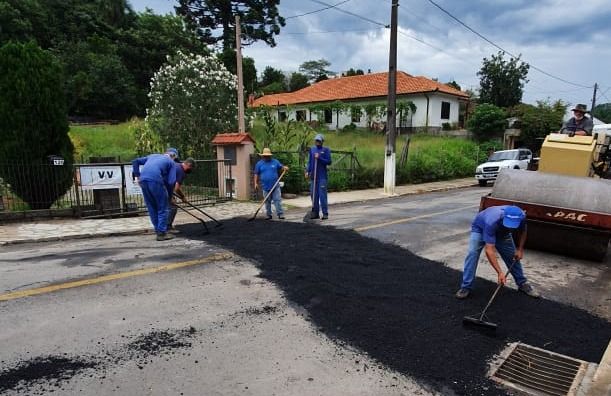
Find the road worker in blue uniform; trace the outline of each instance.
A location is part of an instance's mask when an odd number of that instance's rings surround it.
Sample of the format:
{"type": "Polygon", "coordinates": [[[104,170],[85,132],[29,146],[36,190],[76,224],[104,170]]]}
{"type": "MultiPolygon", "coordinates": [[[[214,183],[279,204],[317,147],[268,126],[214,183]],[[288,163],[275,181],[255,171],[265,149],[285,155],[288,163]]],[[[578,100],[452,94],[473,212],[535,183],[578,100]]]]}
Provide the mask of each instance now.
{"type": "Polygon", "coordinates": [[[259,189],[259,182],[261,183],[263,196],[265,197],[271,192],[270,197],[266,200],[265,205],[267,217],[266,216],[267,221],[272,219],[272,202],[276,210],[276,213],[279,219],[285,219],[282,206],[281,197],[281,189],[280,184],[276,185],[281,171],[288,171],[289,168],[281,163],[276,159],[272,157],[272,151],[268,148],[264,148],[260,160],[256,163],[253,174],[254,174],[254,182],[255,190],[259,189]],[[272,193],[272,188],[274,188],[272,193]]]}
{"type": "Polygon", "coordinates": [[[511,205],[503,205],[490,207],[478,213],[472,223],[468,252],[465,259],[461,287],[456,293],[456,297],[460,299],[467,298],[470,294],[473,284],[481,251],[485,250],[486,257],[498,275],[498,283],[505,284],[505,274],[499,265],[496,253],[498,252],[508,268],[516,261],[512,268],[511,273],[517,285],[519,290],[532,297],[537,298],[539,294],[528,281],[524,274],[520,260],[522,259],[526,237],[526,215],[519,207],[511,205]],[[517,232],[519,236],[517,250],[511,232],[517,232]]]}
{"type": "Polygon", "coordinates": [[[178,158],[178,150],[171,148],[164,154],[154,154],[144,157],[138,158],[132,161],[133,170],[133,174],[141,188],[145,203],[147,207],[150,219],[156,233],[158,242],[171,239],[175,236],[167,233],[168,205],[169,207],[170,198],[176,182],[176,168],[174,160],[178,158]],[[140,171],[140,166],[143,166],[142,171],[140,171]]]}
{"type": "Polygon", "coordinates": [[[315,146],[311,147],[309,154],[309,158],[307,168],[305,175],[306,179],[310,179],[310,187],[312,198],[312,212],[310,216],[311,219],[318,219],[321,211],[323,220],[328,219],[327,187],[328,183],[327,166],[331,165],[332,162],[330,149],[327,147],[323,147],[324,137],[321,133],[315,136],[315,146]]]}

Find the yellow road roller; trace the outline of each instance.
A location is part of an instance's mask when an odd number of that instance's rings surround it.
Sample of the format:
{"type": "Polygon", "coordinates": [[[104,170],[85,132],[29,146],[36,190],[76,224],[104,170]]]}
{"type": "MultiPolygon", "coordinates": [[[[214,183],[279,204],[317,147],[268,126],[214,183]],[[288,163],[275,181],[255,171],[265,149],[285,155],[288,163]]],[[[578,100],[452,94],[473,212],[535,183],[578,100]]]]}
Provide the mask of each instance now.
{"type": "Polygon", "coordinates": [[[491,206],[512,204],[520,207],[526,211],[528,220],[528,232],[527,247],[585,259],[600,261],[604,260],[611,236],[611,181],[597,176],[597,168],[608,151],[609,144],[606,138],[601,140],[599,136],[572,136],[561,134],[549,134],[542,145],[538,172],[532,171],[505,169],[500,173],[490,194],[481,199],[480,210],[491,206]]]}

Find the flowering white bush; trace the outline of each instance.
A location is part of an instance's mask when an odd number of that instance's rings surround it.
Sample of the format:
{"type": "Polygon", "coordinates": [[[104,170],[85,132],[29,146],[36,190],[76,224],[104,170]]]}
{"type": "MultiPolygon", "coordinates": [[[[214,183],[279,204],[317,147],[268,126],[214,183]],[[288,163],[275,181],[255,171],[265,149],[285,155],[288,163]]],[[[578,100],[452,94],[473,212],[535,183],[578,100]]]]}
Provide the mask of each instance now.
{"type": "Polygon", "coordinates": [[[151,106],[147,111],[146,121],[165,143],[179,148],[182,156],[192,156],[202,158],[212,153],[210,141],[217,133],[237,130],[237,107],[236,78],[215,57],[178,53],[174,57],[168,57],[168,62],[157,71],[151,81],[151,90],[149,94],[151,106]]]}

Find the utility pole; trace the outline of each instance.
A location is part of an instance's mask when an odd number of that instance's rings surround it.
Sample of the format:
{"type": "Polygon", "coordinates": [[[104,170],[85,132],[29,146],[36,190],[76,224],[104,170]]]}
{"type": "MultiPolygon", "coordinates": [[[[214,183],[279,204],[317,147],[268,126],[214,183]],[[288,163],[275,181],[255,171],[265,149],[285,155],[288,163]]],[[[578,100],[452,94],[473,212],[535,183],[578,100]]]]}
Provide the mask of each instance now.
{"type": "Polygon", "coordinates": [[[237,74],[238,84],[237,88],[238,110],[238,129],[239,133],[245,133],[244,106],[243,78],[242,64],[241,43],[241,31],[240,18],[237,14],[235,17],[235,23],[236,47],[237,69],[237,74]]]}
{"type": "Polygon", "coordinates": [[[395,195],[396,173],[396,83],[397,49],[397,35],[398,5],[398,0],[392,0],[391,19],[390,49],[389,60],[388,85],[388,93],[386,133],[386,144],[384,176],[384,193],[390,195],[395,195]]]}
{"type": "Polygon", "coordinates": [[[596,100],[598,85],[596,82],[594,85],[594,88],[592,102],[590,113],[592,114],[592,112],[594,109],[596,105],[596,100]]]}

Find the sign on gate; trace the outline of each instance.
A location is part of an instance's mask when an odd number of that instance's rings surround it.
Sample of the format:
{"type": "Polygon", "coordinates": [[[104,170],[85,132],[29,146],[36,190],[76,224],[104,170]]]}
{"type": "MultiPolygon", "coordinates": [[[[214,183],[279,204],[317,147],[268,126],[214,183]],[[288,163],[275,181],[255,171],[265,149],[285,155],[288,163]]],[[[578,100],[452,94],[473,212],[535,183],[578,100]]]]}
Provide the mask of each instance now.
{"type": "Polygon", "coordinates": [[[122,181],[121,166],[93,166],[91,167],[79,167],[80,179],[80,183],[83,190],[109,189],[122,187],[122,181]]]}
{"type": "MultiPolygon", "coordinates": [[[[124,165],[126,194],[129,195],[143,195],[140,187],[134,180],[133,176],[132,165],[124,165]]],[[[142,166],[139,168],[142,169],[142,166]]]]}

